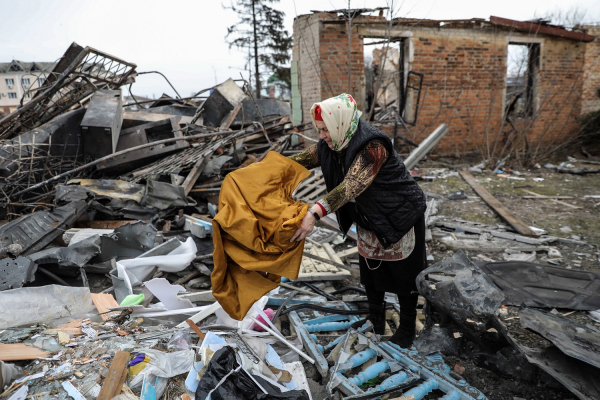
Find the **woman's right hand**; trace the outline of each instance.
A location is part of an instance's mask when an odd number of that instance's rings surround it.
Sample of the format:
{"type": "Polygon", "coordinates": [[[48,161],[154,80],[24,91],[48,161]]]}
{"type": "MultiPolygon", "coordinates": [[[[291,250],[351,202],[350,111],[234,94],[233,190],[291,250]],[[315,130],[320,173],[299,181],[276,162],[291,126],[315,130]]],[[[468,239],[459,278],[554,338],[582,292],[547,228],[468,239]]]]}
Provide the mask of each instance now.
{"type": "Polygon", "coordinates": [[[290,240],[290,242],[297,241],[301,241],[305,239],[312,231],[316,222],[316,219],[313,214],[309,211],[304,217],[301,225],[297,230],[290,240]]]}

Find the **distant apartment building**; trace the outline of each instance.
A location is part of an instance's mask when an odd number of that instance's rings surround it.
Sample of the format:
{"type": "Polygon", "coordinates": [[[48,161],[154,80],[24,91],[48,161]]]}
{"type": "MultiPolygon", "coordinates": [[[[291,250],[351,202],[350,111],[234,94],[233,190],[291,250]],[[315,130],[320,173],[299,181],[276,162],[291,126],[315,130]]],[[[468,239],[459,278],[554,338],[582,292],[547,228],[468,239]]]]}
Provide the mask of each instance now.
{"type": "Polygon", "coordinates": [[[28,102],[34,94],[36,88],[43,84],[45,80],[56,64],[52,62],[25,62],[14,60],[7,63],[0,63],[0,111],[8,114],[16,110],[20,104],[22,99],[24,104],[28,102]]]}

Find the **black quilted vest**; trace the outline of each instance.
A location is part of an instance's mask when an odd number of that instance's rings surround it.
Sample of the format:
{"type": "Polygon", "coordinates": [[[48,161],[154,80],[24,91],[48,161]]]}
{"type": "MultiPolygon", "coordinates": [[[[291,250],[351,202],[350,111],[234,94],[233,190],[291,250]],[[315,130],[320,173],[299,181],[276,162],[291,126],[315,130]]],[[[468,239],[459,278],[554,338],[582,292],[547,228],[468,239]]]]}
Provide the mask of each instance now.
{"type": "Polygon", "coordinates": [[[410,230],[417,220],[423,216],[426,208],[426,201],[424,193],[407,171],[405,166],[394,149],[391,141],[388,136],[364,121],[360,121],[357,130],[346,149],[339,153],[330,149],[324,140],[319,140],[317,147],[321,165],[328,193],[341,183],[359,151],[371,141],[378,140],[384,144],[389,155],[387,160],[381,168],[370,186],[352,202],[347,203],[338,210],[336,214],[341,231],[346,234],[353,222],[365,229],[374,232],[382,246],[386,248],[397,242],[410,230]]]}

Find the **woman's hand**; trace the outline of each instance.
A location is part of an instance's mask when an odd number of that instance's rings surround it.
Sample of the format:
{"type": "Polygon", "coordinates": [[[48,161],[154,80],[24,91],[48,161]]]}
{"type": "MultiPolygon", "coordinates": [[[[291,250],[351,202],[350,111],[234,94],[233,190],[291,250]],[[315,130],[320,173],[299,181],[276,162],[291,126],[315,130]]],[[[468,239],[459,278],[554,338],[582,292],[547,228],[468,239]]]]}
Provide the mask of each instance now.
{"type": "Polygon", "coordinates": [[[309,210],[303,219],[301,226],[292,237],[289,242],[304,240],[313,229],[316,221],[316,219],[313,214],[309,210]]]}

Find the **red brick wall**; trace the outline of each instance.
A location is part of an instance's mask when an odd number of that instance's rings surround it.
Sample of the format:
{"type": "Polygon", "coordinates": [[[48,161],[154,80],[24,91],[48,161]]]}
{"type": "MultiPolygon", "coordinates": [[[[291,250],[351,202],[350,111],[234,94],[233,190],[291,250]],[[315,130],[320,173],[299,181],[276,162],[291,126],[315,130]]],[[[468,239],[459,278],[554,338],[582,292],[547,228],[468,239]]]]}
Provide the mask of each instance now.
{"type": "Polygon", "coordinates": [[[421,28],[412,32],[414,36],[410,38],[413,49],[413,56],[409,69],[424,74],[417,127],[413,131],[413,140],[420,142],[440,124],[445,123],[449,125],[449,132],[436,147],[435,151],[444,154],[459,154],[485,148],[488,139],[499,130],[503,111],[504,79],[506,68],[506,40],[502,37],[498,37],[491,32],[468,30],[442,30],[430,28],[421,28]]]}
{"type": "MultiPolygon", "coordinates": [[[[526,35],[500,30],[486,29],[432,28],[413,26],[405,28],[410,33],[411,54],[409,68],[424,75],[417,127],[411,127],[411,133],[405,136],[419,143],[441,123],[449,124],[450,131],[433,150],[438,154],[457,155],[468,153],[478,153],[485,157],[504,146],[506,135],[513,131],[510,126],[502,122],[505,105],[507,50],[509,37],[527,39],[526,35]]],[[[547,149],[563,142],[578,131],[578,118],[581,113],[581,93],[586,44],[556,37],[538,35],[534,40],[541,41],[541,62],[536,94],[537,108],[533,118],[515,120],[514,124],[519,131],[522,146],[526,137],[530,148],[535,148],[540,141],[547,149]]],[[[318,41],[322,70],[320,77],[321,99],[348,91],[348,40],[346,23],[330,23],[326,20],[339,21],[334,14],[321,13],[300,17],[296,20],[320,18],[321,22],[318,26],[318,41]]],[[[363,41],[353,28],[351,60],[352,72],[351,93],[360,105],[364,95],[364,62],[363,41]]],[[[303,97],[304,122],[311,121],[307,111],[316,100],[312,85],[301,76],[302,86],[310,86],[310,101],[303,97]]],[[[600,61],[593,64],[598,73],[593,76],[600,76],[600,61]]],[[[599,58],[588,53],[590,65],[599,58]]],[[[305,71],[306,60],[300,59],[300,70],[305,71]]]]}
{"type": "MultiPolygon", "coordinates": [[[[300,92],[302,105],[303,123],[311,122],[310,109],[313,104],[321,100],[322,85],[321,81],[320,54],[319,50],[320,46],[320,27],[318,14],[298,16],[294,21],[293,44],[293,49],[292,56],[293,60],[298,62],[298,69],[300,92]]],[[[304,132],[308,135],[316,137],[316,130],[304,132]]]]}
{"type": "Polygon", "coordinates": [[[320,54],[323,68],[321,97],[324,99],[338,95],[342,93],[348,93],[352,95],[360,106],[364,91],[364,47],[363,40],[357,33],[356,27],[353,27],[350,39],[350,58],[348,44],[349,40],[348,35],[348,26],[346,22],[342,23],[329,23],[325,22],[322,26],[320,37],[320,54]]]}
{"type": "Polygon", "coordinates": [[[600,30],[600,26],[590,26],[587,33],[596,36],[595,40],[585,44],[586,48],[584,68],[584,72],[582,94],[582,115],[586,114],[590,112],[600,110],[600,30]]]}

